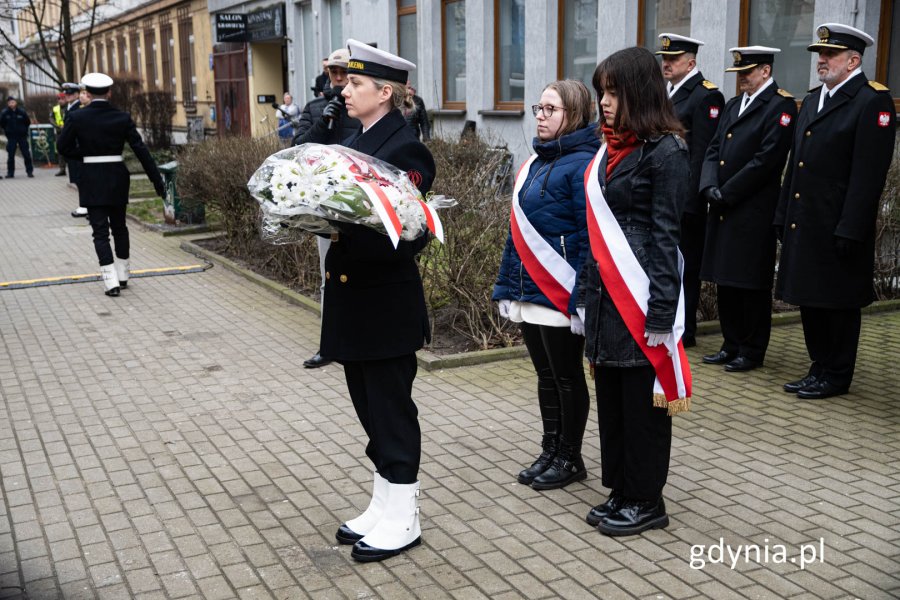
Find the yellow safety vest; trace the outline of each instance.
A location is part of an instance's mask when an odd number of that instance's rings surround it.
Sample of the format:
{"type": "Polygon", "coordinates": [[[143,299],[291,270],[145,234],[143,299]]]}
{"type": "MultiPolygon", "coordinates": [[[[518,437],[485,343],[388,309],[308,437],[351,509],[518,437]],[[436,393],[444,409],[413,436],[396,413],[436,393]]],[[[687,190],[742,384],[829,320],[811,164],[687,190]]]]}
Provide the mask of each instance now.
{"type": "Polygon", "coordinates": [[[56,127],[63,127],[64,123],[64,116],[62,112],[62,107],[58,104],[52,107],[52,112],[56,127]]]}

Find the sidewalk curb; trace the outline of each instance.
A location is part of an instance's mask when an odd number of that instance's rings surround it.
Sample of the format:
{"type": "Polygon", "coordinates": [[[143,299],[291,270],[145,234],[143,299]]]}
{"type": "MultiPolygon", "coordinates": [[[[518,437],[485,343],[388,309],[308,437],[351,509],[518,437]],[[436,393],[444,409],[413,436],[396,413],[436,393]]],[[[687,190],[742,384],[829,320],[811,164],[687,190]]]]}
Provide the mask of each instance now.
{"type": "MultiPolygon", "coordinates": [[[[321,312],[320,305],[313,300],[280,284],[241,266],[232,260],[198,246],[194,241],[210,238],[200,232],[192,233],[188,239],[181,242],[180,247],[187,252],[198,255],[218,264],[250,281],[268,289],[288,302],[306,309],[319,316],[321,312]]],[[[417,351],[417,361],[420,368],[430,371],[485,364],[493,362],[526,357],[528,352],[524,345],[510,347],[443,355],[424,350],[417,351]]],[[[862,315],[900,310],[900,300],[887,300],[874,303],[862,309],[862,315]]],[[[772,327],[778,327],[800,323],[800,310],[772,314],[772,327]]],[[[697,336],[719,334],[721,329],[718,321],[705,321],[697,324],[697,336]]]]}

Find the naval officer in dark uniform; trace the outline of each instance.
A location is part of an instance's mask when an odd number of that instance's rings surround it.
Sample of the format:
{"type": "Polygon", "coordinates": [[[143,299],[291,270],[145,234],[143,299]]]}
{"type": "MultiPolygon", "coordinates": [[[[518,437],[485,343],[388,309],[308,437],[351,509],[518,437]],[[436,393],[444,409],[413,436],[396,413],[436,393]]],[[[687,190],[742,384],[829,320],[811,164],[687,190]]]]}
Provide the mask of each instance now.
{"type": "Polygon", "coordinates": [[[710,206],[700,279],[716,283],[719,317],[724,340],[720,352],[702,357],[706,364],[723,364],[727,372],[749,371],[762,365],[770,338],[776,243],[775,233],[771,225],[779,198],[781,177],[791,142],[797,111],[792,94],[779,88],[773,77],[773,65],[777,48],[752,46],[730,49],[735,62],[725,71],[736,72],[741,93],[726,104],[716,133],[706,155],[700,181],[701,195],[710,206]]]}
{"type": "Polygon", "coordinates": [[[81,80],[90,99],[89,105],[68,115],[57,142],[58,150],[69,160],[76,159],[82,161],[78,186],[80,205],[88,209],[88,220],[92,228],[94,245],[107,295],[118,296],[121,288],[126,287],[129,275],[129,236],[125,217],[130,184],[130,175],[123,161],[122,153],[125,142],[129,144],[152,182],[158,195],[164,196],[165,190],[161,176],[130,115],[111,106],[108,99],[113,80],[103,73],[88,73],[81,80]],[[115,245],[115,260],[109,238],[111,230],[115,245]]]}
{"type": "MultiPolygon", "coordinates": [[[[81,86],[75,83],[67,82],[62,84],[62,92],[64,93],[66,102],[65,114],[63,124],[67,123],[69,115],[81,108],[80,96],[81,90],[81,86]]],[[[77,187],[81,165],[81,160],[73,158],[67,161],[69,183],[73,186],[77,187]]],[[[76,218],[87,217],[87,209],[79,205],[76,209],[71,212],[71,216],[76,218]]]]}
{"type": "MultiPolygon", "coordinates": [[[[335,537],[341,544],[354,544],[351,556],[358,561],[380,561],[417,545],[421,542],[418,506],[421,437],[416,406],[410,394],[417,369],[416,351],[431,338],[422,282],[415,257],[430,241],[427,235],[413,241],[400,241],[396,250],[386,235],[363,225],[339,224],[325,259],[325,284],[320,352],[324,358],[341,362],[354,408],[369,440],[365,451],[375,467],[372,500],[363,514],[341,525],[335,537]]],[[[416,66],[397,56],[353,40],[348,40],[350,59],[347,67],[348,81],[343,91],[348,115],[361,121],[361,127],[343,145],[380,159],[406,172],[412,182],[425,194],[429,189],[436,173],[431,152],[416,138],[399,109],[405,99],[408,74],[416,66]]]]}
{"type": "Polygon", "coordinates": [[[861,323],[860,309],[873,301],[875,223],[893,151],[895,135],[895,110],[889,90],[882,84],[867,79],[861,68],[862,53],[874,43],[872,37],[857,28],[831,22],[817,28],[817,39],[807,50],[818,53],[816,65],[819,80],[824,84],[808,93],[800,108],[789,161],[774,223],[783,240],[775,296],[800,307],[805,341],[812,364],[804,378],[784,384],[784,390],[805,399],[820,399],[847,393],[853,378],[861,323]]]}
{"type": "Polygon", "coordinates": [[[716,131],[724,101],[724,97],[715,84],[705,79],[697,66],[696,56],[703,41],[671,33],[663,33],[659,35],[660,47],[656,54],[661,56],[663,77],[667,80],[667,91],[675,109],[676,114],[684,127],[689,150],[691,174],[687,197],[682,215],[680,248],[684,259],[683,281],[685,304],[685,329],[682,340],[685,347],[693,347],[696,343],[696,315],[699,304],[701,282],[700,271],[703,252],[707,214],[707,205],[699,196],[699,181],[706,150],[716,131]]]}

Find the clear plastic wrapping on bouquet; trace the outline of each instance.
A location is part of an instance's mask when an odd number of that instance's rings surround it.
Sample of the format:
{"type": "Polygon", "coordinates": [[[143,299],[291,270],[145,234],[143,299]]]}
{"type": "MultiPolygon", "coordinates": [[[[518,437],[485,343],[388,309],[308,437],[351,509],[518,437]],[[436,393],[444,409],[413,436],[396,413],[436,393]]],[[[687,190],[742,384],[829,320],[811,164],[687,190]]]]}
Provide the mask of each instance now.
{"type": "Polygon", "coordinates": [[[399,240],[414,240],[430,230],[442,241],[443,231],[435,209],[454,206],[456,201],[444,196],[430,195],[425,199],[404,172],[381,160],[344,147],[315,144],[305,144],[277,152],[266,159],[248,182],[248,189],[261,206],[261,236],[266,241],[277,244],[298,242],[304,237],[303,232],[330,233],[336,231],[333,221],[366,225],[389,235],[395,247],[399,240]]]}

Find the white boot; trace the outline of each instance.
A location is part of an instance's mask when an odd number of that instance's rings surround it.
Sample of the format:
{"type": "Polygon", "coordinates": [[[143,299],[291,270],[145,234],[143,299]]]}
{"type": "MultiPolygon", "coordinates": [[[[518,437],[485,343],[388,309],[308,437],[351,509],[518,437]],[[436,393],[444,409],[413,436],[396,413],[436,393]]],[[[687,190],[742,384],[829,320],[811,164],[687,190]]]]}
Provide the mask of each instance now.
{"type": "Polygon", "coordinates": [[[127,288],[130,271],[129,264],[129,259],[124,259],[116,258],[114,262],[120,286],[123,289],[127,288]]]}
{"type": "Polygon", "coordinates": [[[104,265],[100,267],[100,272],[106,289],[105,294],[109,296],[119,296],[120,290],[120,286],[116,271],[116,267],[113,263],[108,265],[104,265]]]}
{"type": "Polygon", "coordinates": [[[372,497],[366,510],[360,516],[341,525],[336,534],[337,541],[342,544],[354,544],[370,532],[381,519],[385,509],[390,483],[375,471],[374,476],[372,497]]]}
{"type": "Polygon", "coordinates": [[[421,543],[421,532],[419,518],[418,498],[420,484],[418,482],[411,484],[390,484],[387,504],[383,516],[374,529],[354,545],[351,555],[355,560],[362,562],[380,561],[396,555],[421,543]]]}

